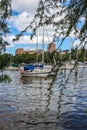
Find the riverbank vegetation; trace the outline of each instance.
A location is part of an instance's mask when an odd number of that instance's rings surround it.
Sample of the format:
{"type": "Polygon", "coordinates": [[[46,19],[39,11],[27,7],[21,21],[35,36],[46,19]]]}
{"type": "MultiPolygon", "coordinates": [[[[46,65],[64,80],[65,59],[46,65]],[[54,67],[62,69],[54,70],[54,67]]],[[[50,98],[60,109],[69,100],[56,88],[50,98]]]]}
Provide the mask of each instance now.
{"type": "MultiPolygon", "coordinates": [[[[87,61],[87,50],[84,50],[83,48],[81,49],[80,49],[77,51],[73,49],[72,48],[70,53],[70,51],[67,51],[55,52],[51,53],[45,52],[44,60],[46,64],[51,63],[49,64],[54,64],[54,58],[57,64],[58,63],[61,61],[62,62],[71,62],[73,59],[73,61],[77,60],[78,57],[78,61],[81,62],[87,61]]],[[[31,64],[36,63],[36,56],[38,55],[34,54],[30,54],[26,53],[24,54],[16,55],[14,56],[10,54],[4,54],[0,55],[0,69],[3,69],[4,67],[12,65],[12,66],[16,66],[24,63],[25,64],[31,64]]],[[[42,58],[42,54],[39,54],[38,57],[38,62],[40,63],[42,58]]]]}

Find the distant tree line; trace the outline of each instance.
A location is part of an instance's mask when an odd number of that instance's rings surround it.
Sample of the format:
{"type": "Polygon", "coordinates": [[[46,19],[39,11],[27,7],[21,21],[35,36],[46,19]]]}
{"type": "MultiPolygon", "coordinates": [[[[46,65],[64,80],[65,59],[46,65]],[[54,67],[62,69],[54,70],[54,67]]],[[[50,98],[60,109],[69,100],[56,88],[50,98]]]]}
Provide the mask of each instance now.
{"type": "MultiPolygon", "coordinates": [[[[45,56],[44,61],[47,65],[48,63],[50,64],[54,64],[54,58],[56,62],[57,63],[61,62],[59,61],[66,62],[72,60],[77,60],[83,62],[83,61],[87,61],[87,50],[84,50],[84,48],[80,49],[77,51],[75,50],[77,49],[73,49],[72,47],[71,52],[67,51],[63,51],[65,53],[60,52],[62,51],[59,52],[55,52],[51,53],[45,52],[44,54],[45,56]]],[[[7,66],[14,65],[12,64],[17,65],[19,65],[24,63],[27,64],[32,64],[37,62],[36,60],[37,56],[36,54],[27,54],[29,53],[17,55],[14,56],[10,54],[5,54],[7,53],[0,55],[0,69],[2,69],[7,66]]],[[[40,64],[42,61],[42,54],[39,54],[38,57],[38,61],[40,64]]]]}

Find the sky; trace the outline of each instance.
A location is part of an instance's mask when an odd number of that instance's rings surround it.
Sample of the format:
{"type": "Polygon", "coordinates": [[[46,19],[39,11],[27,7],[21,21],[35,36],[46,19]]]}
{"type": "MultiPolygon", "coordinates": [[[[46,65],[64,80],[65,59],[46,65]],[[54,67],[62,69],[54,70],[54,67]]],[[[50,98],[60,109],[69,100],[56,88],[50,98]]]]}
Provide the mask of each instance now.
{"type": "MultiPolygon", "coordinates": [[[[8,20],[8,25],[10,29],[11,33],[6,36],[5,38],[10,44],[11,45],[6,47],[6,52],[15,55],[15,50],[19,48],[24,48],[24,50],[33,50],[38,49],[36,48],[37,38],[38,40],[38,46],[39,46],[38,48],[41,49],[42,47],[43,30],[43,28],[40,28],[37,32],[37,37],[34,37],[31,41],[30,38],[30,34],[33,32],[30,30],[28,30],[27,33],[23,34],[25,35],[21,37],[18,41],[14,42],[12,42],[12,39],[16,37],[14,36],[20,33],[20,32],[26,28],[33,19],[39,2],[39,0],[23,0],[25,1],[19,0],[12,0],[12,15],[8,20]]],[[[44,49],[46,50],[49,43],[51,43],[53,40],[53,28],[51,26],[47,26],[49,27],[45,28],[44,35],[44,44],[45,42],[44,49]]],[[[65,50],[70,49],[70,44],[66,44],[69,43],[70,43],[71,38],[67,38],[64,43],[61,47],[62,50],[65,50]]],[[[57,46],[61,43],[59,42],[55,42],[56,46],[57,49],[59,47],[57,46]]],[[[73,37],[73,34],[70,36],[73,37]]]]}

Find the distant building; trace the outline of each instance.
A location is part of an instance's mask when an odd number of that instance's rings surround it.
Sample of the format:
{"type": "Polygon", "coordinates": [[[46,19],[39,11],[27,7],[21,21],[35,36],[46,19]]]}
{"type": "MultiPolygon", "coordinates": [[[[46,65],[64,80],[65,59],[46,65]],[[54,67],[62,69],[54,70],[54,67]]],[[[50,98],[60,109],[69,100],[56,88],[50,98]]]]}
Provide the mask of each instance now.
{"type": "MultiPolygon", "coordinates": [[[[36,54],[37,52],[36,50],[25,50],[22,48],[20,48],[16,50],[15,55],[24,54],[28,53],[29,54],[36,54]]],[[[38,49],[38,54],[41,54],[41,50],[39,50],[38,49]]]]}
{"type": "Polygon", "coordinates": [[[49,44],[48,47],[48,52],[52,53],[53,52],[54,52],[56,48],[54,43],[53,42],[49,44]]]}
{"type": "Polygon", "coordinates": [[[20,48],[16,50],[16,55],[23,54],[24,52],[23,48],[20,48]]]}
{"type": "MultiPolygon", "coordinates": [[[[28,53],[29,54],[37,54],[35,53],[41,54],[42,53],[42,49],[38,50],[38,52],[35,50],[25,50],[22,48],[18,48],[20,49],[16,49],[15,55],[24,54],[28,53]]],[[[54,43],[50,43],[48,46],[48,50],[46,50],[50,53],[54,52],[56,47],[55,48],[55,44],[54,43]]]]}
{"type": "Polygon", "coordinates": [[[28,53],[29,54],[35,54],[36,53],[35,50],[28,50],[24,51],[24,54],[28,53]]]}
{"type": "Polygon", "coordinates": [[[65,50],[61,51],[62,56],[63,54],[67,54],[70,53],[69,50],[65,50]]]}

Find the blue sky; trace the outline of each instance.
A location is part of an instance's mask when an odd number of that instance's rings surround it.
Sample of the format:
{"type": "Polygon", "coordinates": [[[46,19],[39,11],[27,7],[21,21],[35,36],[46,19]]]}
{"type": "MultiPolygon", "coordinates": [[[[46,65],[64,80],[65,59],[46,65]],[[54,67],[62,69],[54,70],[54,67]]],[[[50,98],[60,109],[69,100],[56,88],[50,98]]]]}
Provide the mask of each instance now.
{"type": "MultiPolygon", "coordinates": [[[[29,24],[33,19],[35,17],[33,17],[35,13],[39,0],[23,0],[25,1],[17,0],[12,0],[12,15],[8,21],[11,32],[6,38],[6,39],[10,44],[11,45],[7,47],[6,50],[7,53],[13,53],[11,54],[15,55],[15,50],[19,48],[23,48],[28,50],[34,50],[36,49],[37,37],[34,37],[32,41],[30,39],[30,33],[32,33],[32,30],[28,30],[27,33],[23,34],[25,35],[19,39],[20,40],[13,43],[12,40],[15,36],[16,35],[21,31],[26,28],[25,27],[29,25],[29,24]]],[[[53,38],[53,28],[50,26],[49,25],[46,29],[45,34],[44,32],[44,37],[45,49],[45,51],[47,47],[50,42],[52,42],[53,38]]],[[[71,40],[73,36],[73,35],[72,33],[71,38],[66,39],[61,47],[62,50],[66,50],[71,48],[70,47],[71,40]]],[[[44,29],[40,28],[37,32],[39,48],[40,50],[42,46],[42,36],[43,32],[42,30],[44,29]]],[[[54,43],[56,44],[56,49],[60,43],[58,42],[54,43]]],[[[81,25],[79,23],[79,29],[81,25]]]]}

